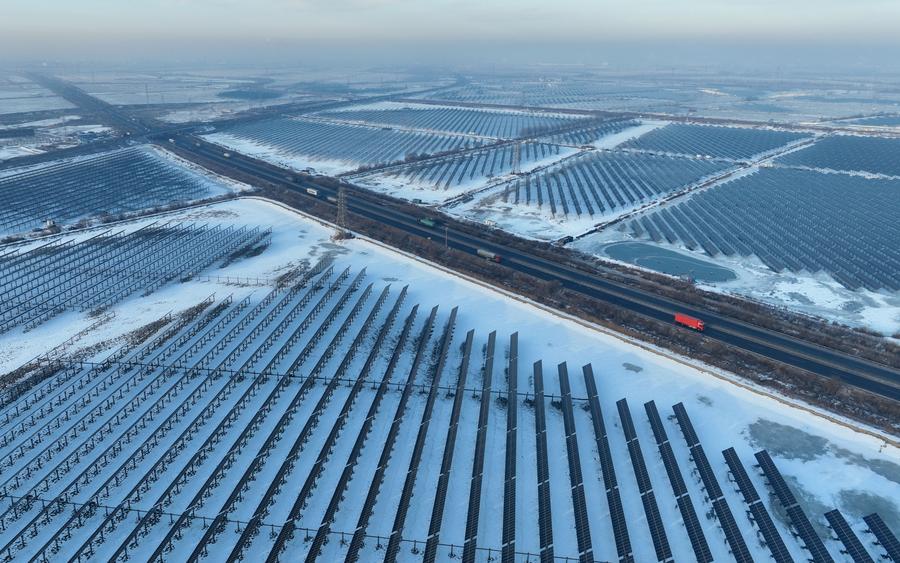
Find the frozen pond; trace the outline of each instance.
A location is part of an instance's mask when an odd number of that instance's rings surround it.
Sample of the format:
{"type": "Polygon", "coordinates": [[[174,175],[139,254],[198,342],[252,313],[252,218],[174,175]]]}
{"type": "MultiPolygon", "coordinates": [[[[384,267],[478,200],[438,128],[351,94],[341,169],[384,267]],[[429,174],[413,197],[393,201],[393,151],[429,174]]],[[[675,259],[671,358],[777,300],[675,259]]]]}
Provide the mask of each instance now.
{"type": "Polygon", "coordinates": [[[618,242],[609,244],[603,247],[603,253],[612,258],[663,273],[676,276],[688,276],[698,281],[705,282],[724,282],[736,279],[736,274],[731,270],[709,262],[691,257],[653,245],[637,242],[618,242]]]}

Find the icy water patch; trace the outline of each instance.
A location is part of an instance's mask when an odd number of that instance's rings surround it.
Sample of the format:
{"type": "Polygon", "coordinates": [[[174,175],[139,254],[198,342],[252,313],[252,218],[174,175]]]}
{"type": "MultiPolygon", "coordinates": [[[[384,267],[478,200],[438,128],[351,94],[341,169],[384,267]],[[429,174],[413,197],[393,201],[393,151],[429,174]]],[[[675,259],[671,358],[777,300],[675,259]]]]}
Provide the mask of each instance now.
{"type": "Polygon", "coordinates": [[[879,514],[891,530],[900,530],[900,510],[894,502],[864,491],[856,490],[844,490],[839,494],[842,506],[842,513],[850,520],[861,521],[863,517],[874,512],[879,514]]]}
{"type": "Polygon", "coordinates": [[[603,247],[603,252],[609,257],[666,274],[676,276],[689,276],[697,281],[714,283],[730,281],[737,278],[736,274],[732,271],[716,264],[685,255],[653,245],[637,242],[616,242],[603,247]]]}
{"type": "Polygon", "coordinates": [[[810,461],[828,453],[829,443],[827,439],[809,434],[799,429],[764,419],[760,419],[748,426],[751,441],[760,448],[768,450],[771,455],[788,459],[798,459],[804,461],[810,461]]]}

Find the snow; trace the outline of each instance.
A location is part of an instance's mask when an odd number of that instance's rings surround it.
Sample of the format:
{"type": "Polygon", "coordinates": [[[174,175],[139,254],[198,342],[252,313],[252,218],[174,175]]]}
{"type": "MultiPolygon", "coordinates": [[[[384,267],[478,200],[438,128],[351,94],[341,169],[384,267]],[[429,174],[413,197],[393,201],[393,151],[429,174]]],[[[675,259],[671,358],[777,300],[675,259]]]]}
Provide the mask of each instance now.
{"type": "Polygon", "coordinates": [[[626,129],[620,132],[604,136],[593,143],[593,146],[599,149],[612,149],[627,141],[641,136],[656,129],[663,127],[669,123],[665,121],[651,120],[642,120],[640,124],[626,129]]]}
{"type": "MultiPolygon", "coordinates": [[[[755,450],[767,448],[786,477],[799,482],[801,501],[815,521],[822,521],[821,507],[838,507],[855,521],[869,505],[859,505],[860,495],[870,495],[892,510],[882,514],[895,528],[900,510],[900,448],[886,438],[739,380],[736,376],[699,366],[693,361],[639,344],[595,326],[558,314],[477,282],[453,275],[429,263],[361,238],[334,244],[329,239],[333,229],[274,203],[248,197],[167,214],[167,220],[273,226],[272,244],[266,252],[209,273],[223,276],[272,278],[301,262],[312,262],[328,252],[336,257],[338,267],[368,268],[367,282],[409,286],[406,310],[417,302],[421,310],[412,334],[416,334],[429,307],[442,306],[435,333],[440,333],[451,306],[460,306],[451,359],[440,384],[452,387],[456,382],[460,343],[469,328],[476,330],[467,389],[480,389],[479,371],[489,331],[498,330],[493,388],[505,389],[504,366],[510,333],[519,332],[519,391],[532,392],[531,363],[543,360],[546,394],[559,396],[555,365],[568,362],[592,532],[600,521],[604,532],[592,534],[598,557],[612,557],[604,500],[590,498],[603,489],[588,414],[581,408],[586,394],[579,367],[592,362],[637,560],[653,559],[614,401],[627,396],[674,553],[688,556],[690,547],[676,519],[671,490],[660,465],[642,404],[655,399],[711,546],[725,542],[717,525],[706,521],[703,496],[692,476],[685,443],[671,417],[671,404],[684,402],[754,557],[765,558],[727,475],[720,451],[733,445],[749,471],[755,450]]],[[[115,318],[102,327],[105,337],[194,304],[211,293],[244,296],[256,288],[198,280],[166,287],[149,297],[132,299],[114,308],[115,318]]],[[[517,550],[537,552],[536,483],[534,471],[534,415],[521,396],[509,404],[519,409],[517,550]]],[[[413,392],[368,532],[387,537],[426,396],[413,392]]],[[[410,539],[425,540],[432,503],[429,484],[439,472],[451,399],[442,391],[438,396],[414,496],[423,503],[411,510],[403,536],[410,539]]],[[[547,400],[553,507],[570,507],[553,513],[556,556],[576,556],[561,415],[547,400]]],[[[499,548],[505,413],[492,399],[480,529],[484,545],[499,548]]],[[[395,389],[386,397],[332,529],[351,532],[399,394],[395,389]]],[[[265,521],[282,522],[349,389],[339,386],[265,521]]],[[[34,352],[67,338],[90,320],[68,313],[30,333],[0,335],[0,351],[21,341],[34,352]]],[[[463,406],[464,417],[457,443],[457,455],[469,450],[477,418],[477,402],[466,397],[463,406]]],[[[341,434],[327,472],[342,466],[360,420],[353,418],[341,434]]],[[[447,541],[458,541],[463,514],[457,500],[450,498],[445,516],[447,541]]],[[[467,494],[470,460],[463,465],[456,455],[450,487],[455,497],[467,494]]],[[[313,493],[311,523],[333,491],[331,475],[313,493]]],[[[300,412],[276,447],[282,454],[306,417],[300,412]]],[[[223,555],[237,536],[225,532],[209,555],[223,555]]],[[[259,498],[248,496],[233,516],[246,520],[259,498]]],[[[255,482],[269,484],[274,467],[267,463],[255,482]]],[[[354,409],[366,409],[372,393],[368,385],[354,409]]],[[[345,549],[332,539],[324,552],[335,555],[345,549]]],[[[270,542],[266,530],[257,536],[251,549],[270,542]]],[[[8,368],[29,354],[23,351],[2,364],[8,368]]],[[[314,403],[323,386],[316,385],[304,408],[314,403]]],[[[764,491],[762,479],[750,470],[759,491],[764,491]]],[[[132,229],[150,220],[132,221],[132,229]]],[[[198,524],[189,534],[202,533],[198,524]]],[[[210,500],[204,510],[217,505],[210,500]]]]}
{"type": "Polygon", "coordinates": [[[603,219],[600,217],[553,214],[549,206],[525,205],[504,202],[504,186],[499,186],[473,200],[454,207],[447,208],[445,211],[460,218],[484,224],[528,238],[546,241],[554,240],[567,236],[577,236],[594,228],[603,219]]]}
{"type": "Polygon", "coordinates": [[[39,154],[43,153],[44,151],[31,147],[25,146],[0,146],[0,161],[6,160],[18,157],[39,154]]]}
{"type": "Polygon", "coordinates": [[[59,117],[13,124],[11,125],[0,125],[0,129],[6,129],[27,128],[32,127],[36,128],[41,127],[51,127],[64,124],[70,121],[78,120],[82,118],[80,115],[64,115],[59,117]]]}

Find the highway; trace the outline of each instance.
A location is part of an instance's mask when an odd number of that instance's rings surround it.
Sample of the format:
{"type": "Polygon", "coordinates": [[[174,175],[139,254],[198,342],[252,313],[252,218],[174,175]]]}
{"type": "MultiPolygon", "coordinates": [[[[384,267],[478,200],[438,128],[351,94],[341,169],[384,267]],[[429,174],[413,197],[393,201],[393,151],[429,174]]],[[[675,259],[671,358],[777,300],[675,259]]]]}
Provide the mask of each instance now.
{"type": "MultiPolygon", "coordinates": [[[[657,320],[671,322],[676,310],[702,318],[707,324],[704,336],[822,376],[836,378],[846,383],[895,400],[900,400],[900,371],[792,337],[733,319],[715,312],[694,307],[648,292],[595,276],[568,266],[497,244],[456,228],[452,220],[443,221],[440,229],[431,229],[419,223],[418,218],[395,206],[369,201],[378,197],[370,195],[367,199],[348,197],[348,209],[353,213],[402,230],[412,235],[443,240],[446,226],[447,244],[453,248],[474,254],[479,247],[502,255],[501,265],[542,279],[559,281],[566,288],[657,320]]],[[[335,190],[315,182],[315,177],[300,177],[296,173],[229,151],[231,156],[226,159],[223,148],[194,137],[178,137],[175,142],[179,148],[252,178],[295,190],[299,194],[328,203],[327,196],[336,196],[335,190]],[[310,195],[305,191],[307,187],[316,189],[318,196],[310,195]]]]}
{"type": "MultiPolygon", "coordinates": [[[[713,311],[698,308],[646,291],[587,273],[571,266],[500,245],[461,229],[455,219],[443,218],[440,230],[431,229],[418,222],[420,215],[392,204],[389,198],[357,188],[349,187],[366,193],[366,197],[348,197],[348,207],[351,212],[419,237],[442,239],[446,236],[449,247],[474,254],[479,247],[502,256],[501,266],[546,280],[557,281],[565,288],[656,320],[671,322],[676,311],[699,317],[706,322],[705,337],[821,376],[837,379],[849,385],[895,400],[900,400],[900,370],[866,360],[728,317],[713,311]]],[[[185,158],[195,156],[201,166],[204,160],[215,162],[222,169],[257,181],[291,189],[304,196],[329,203],[326,198],[337,196],[334,189],[316,182],[314,177],[299,176],[295,171],[282,168],[230,151],[230,157],[224,157],[225,149],[188,134],[190,130],[136,121],[116,107],[90,96],[81,90],[55,78],[43,78],[41,83],[73,102],[97,112],[108,112],[110,122],[119,122],[141,136],[152,137],[166,146],[170,137],[185,158]],[[315,188],[317,195],[308,194],[305,188],[315,188]]]]}

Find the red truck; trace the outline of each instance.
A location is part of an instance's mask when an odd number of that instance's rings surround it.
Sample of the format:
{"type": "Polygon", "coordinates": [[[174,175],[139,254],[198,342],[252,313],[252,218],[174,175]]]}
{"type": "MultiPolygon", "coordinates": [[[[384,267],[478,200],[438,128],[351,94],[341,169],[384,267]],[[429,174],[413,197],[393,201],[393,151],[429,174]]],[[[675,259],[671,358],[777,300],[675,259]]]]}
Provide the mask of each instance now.
{"type": "Polygon", "coordinates": [[[676,323],[682,325],[700,332],[704,331],[704,321],[691,316],[680,313],[676,313],[674,319],[676,323]]]}

